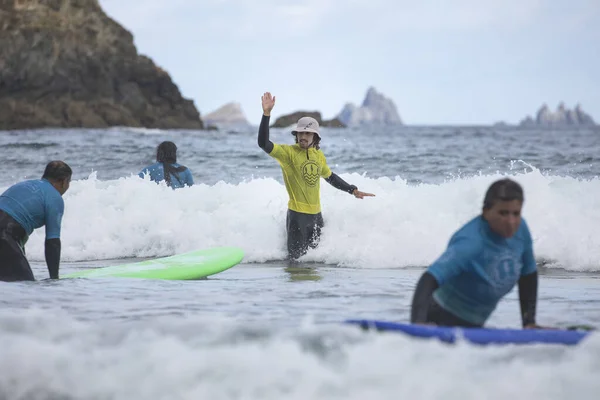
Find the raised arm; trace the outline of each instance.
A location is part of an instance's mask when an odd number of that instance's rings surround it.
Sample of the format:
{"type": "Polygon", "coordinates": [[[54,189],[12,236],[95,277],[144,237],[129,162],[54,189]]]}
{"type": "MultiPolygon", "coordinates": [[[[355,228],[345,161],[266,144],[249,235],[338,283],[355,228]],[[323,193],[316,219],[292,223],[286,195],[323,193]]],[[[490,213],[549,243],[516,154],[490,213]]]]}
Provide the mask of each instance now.
{"type": "Polygon", "coordinates": [[[263,149],[267,153],[271,153],[274,147],[274,143],[269,140],[269,126],[270,116],[266,115],[263,115],[261,121],[259,128],[258,137],[258,143],[259,147],[263,149]]]}
{"type": "Polygon", "coordinates": [[[270,114],[275,104],[276,99],[274,95],[273,97],[270,92],[265,92],[261,98],[263,111],[263,115],[261,121],[258,134],[258,144],[265,152],[270,153],[273,149],[274,145],[269,139],[269,130],[270,114]]]}

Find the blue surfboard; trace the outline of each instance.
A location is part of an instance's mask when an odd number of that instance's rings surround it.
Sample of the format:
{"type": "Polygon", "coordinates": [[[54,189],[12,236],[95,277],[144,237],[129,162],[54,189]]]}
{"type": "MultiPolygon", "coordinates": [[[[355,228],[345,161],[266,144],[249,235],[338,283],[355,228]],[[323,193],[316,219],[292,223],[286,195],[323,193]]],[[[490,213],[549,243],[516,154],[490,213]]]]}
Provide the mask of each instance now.
{"type": "Polygon", "coordinates": [[[344,323],[358,325],[364,329],[371,329],[379,331],[391,331],[403,333],[414,337],[427,338],[436,338],[447,343],[454,343],[458,340],[463,339],[475,344],[483,345],[492,344],[532,344],[539,343],[569,345],[576,345],[591,332],[587,331],[554,329],[507,329],[485,328],[461,328],[420,325],[364,319],[345,320],[344,323]]]}

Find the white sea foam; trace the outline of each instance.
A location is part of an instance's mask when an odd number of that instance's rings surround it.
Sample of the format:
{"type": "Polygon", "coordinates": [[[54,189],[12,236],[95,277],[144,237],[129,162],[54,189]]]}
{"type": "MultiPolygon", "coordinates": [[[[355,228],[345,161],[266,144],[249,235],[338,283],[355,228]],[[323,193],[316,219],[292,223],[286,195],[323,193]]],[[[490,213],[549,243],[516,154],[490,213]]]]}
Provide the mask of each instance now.
{"type": "MultiPolygon", "coordinates": [[[[163,256],[214,246],[239,246],[246,251],[245,262],[260,262],[285,258],[285,222],[287,206],[287,194],[283,185],[272,178],[253,179],[235,184],[222,182],[210,186],[202,184],[174,191],[167,187],[134,176],[108,181],[99,181],[93,173],[88,179],[74,181],[65,197],[66,208],[63,223],[63,259],[72,261],[137,257],[163,256]]],[[[423,266],[433,261],[443,251],[451,234],[463,224],[480,212],[483,197],[488,185],[502,175],[485,175],[457,178],[441,184],[412,185],[400,178],[372,178],[356,174],[340,175],[363,190],[374,193],[376,197],[359,200],[321,181],[321,197],[325,225],[320,246],[305,256],[305,260],[365,268],[423,266]]],[[[575,270],[600,271],[600,235],[596,232],[600,222],[600,179],[583,180],[570,177],[544,175],[534,168],[527,168],[511,176],[524,186],[526,200],[523,212],[533,234],[536,259],[551,261],[550,266],[575,270]]],[[[37,229],[27,244],[27,254],[33,260],[43,260],[43,229],[37,229]]]]}
{"type": "Polygon", "coordinates": [[[500,399],[595,399],[600,388],[598,353],[600,349],[600,337],[593,335],[576,347],[543,345],[529,346],[498,346],[480,347],[463,342],[453,347],[433,340],[425,341],[396,334],[365,334],[355,327],[304,325],[293,331],[253,328],[237,322],[215,318],[169,318],[132,322],[80,322],[61,312],[48,313],[38,310],[4,311],[0,312],[0,369],[0,398],[13,399],[201,399],[349,399],[455,399],[459,400],[500,399]]]}

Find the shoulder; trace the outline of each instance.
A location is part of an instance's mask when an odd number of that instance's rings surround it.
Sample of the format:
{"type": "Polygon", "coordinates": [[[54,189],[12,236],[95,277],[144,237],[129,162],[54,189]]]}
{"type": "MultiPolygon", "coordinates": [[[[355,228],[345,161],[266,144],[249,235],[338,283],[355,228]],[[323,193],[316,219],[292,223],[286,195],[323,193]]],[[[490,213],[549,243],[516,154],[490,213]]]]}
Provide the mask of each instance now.
{"type": "Polygon", "coordinates": [[[41,186],[42,182],[41,180],[26,180],[14,184],[8,189],[15,189],[26,188],[30,187],[41,186]]]}
{"type": "Polygon", "coordinates": [[[284,155],[288,156],[292,154],[298,146],[274,143],[273,149],[269,154],[272,156],[277,157],[281,157],[284,155]]]}
{"type": "Polygon", "coordinates": [[[293,151],[295,147],[296,148],[299,146],[294,145],[280,144],[274,143],[274,148],[278,148],[285,151],[293,151]]]}
{"type": "Polygon", "coordinates": [[[478,237],[481,238],[482,236],[481,231],[483,227],[483,219],[480,214],[468,221],[460,228],[456,231],[455,235],[465,236],[474,238],[478,237]]]}
{"type": "Polygon", "coordinates": [[[162,165],[163,164],[159,162],[155,162],[155,163],[149,165],[144,168],[147,169],[154,169],[158,167],[161,167],[162,165]]]}
{"type": "Polygon", "coordinates": [[[140,173],[141,174],[143,174],[145,172],[151,172],[156,170],[159,164],[160,163],[156,163],[143,167],[140,173]]]}
{"type": "Polygon", "coordinates": [[[54,205],[60,205],[64,204],[64,202],[63,198],[58,191],[51,183],[47,181],[43,181],[41,184],[43,185],[44,197],[45,195],[46,200],[54,205]]]}
{"type": "Polygon", "coordinates": [[[17,184],[17,185],[33,187],[41,187],[43,188],[52,187],[51,183],[48,181],[44,179],[33,179],[31,180],[27,180],[17,184]]]}
{"type": "Polygon", "coordinates": [[[16,183],[6,189],[5,194],[20,196],[30,195],[36,193],[45,193],[45,185],[41,179],[36,179],[34,180],[27,180],[16,183]]]}
{"type": "Polygon", "coordinates": [[[44,186],[42,180],[27,180],[16,183],[7,189],[6,192],[11,193],[17,193],[21,194],[26,193],[33,193],[40,190],[43,190],[44,186]]]}
{"type": "Polygon", "coordinates": [[[450,277],[468,269],[472,267],[472,262],[480,257],[483,252],[483,242],[482,235],[477,233],[477,219],[472,219],[453,234],[444,253],[427,269],[438,281],[441,284],[450,277]]]}
{"type": "Polygon", "coordinates": [[[476,253],[483,249],[484,241],[484,237],[482,233],[482,219],[480,215],[467,222],[453,234],[450,240],[450,246],[454,246],[467,247],[472,252],[476,253]]]}
{"type": "Polygon", "coordinates": [[[50,194],[58,193],[58,192],[48,180],[43,179],[35,181],[32,181],[35,186],[39,186],[40,187],[46,192],[50,194]]]}

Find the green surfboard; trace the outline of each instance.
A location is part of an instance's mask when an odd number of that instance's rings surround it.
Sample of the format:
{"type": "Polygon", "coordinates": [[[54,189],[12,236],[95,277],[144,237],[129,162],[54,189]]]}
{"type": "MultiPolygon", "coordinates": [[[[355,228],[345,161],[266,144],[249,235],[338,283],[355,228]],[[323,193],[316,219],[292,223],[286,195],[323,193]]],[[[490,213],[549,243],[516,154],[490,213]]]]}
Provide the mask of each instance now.
{"type": "Polygon", "coordinates": [[[135,263],[84,270],[62,276],[61,278],[96,278],[117,277],[174,280],[190,280],[199,279],[222,272],[240,263],[244,256],[243,250],[235,247],[216,247],[155,259],[147,260],[135,263]]]}

